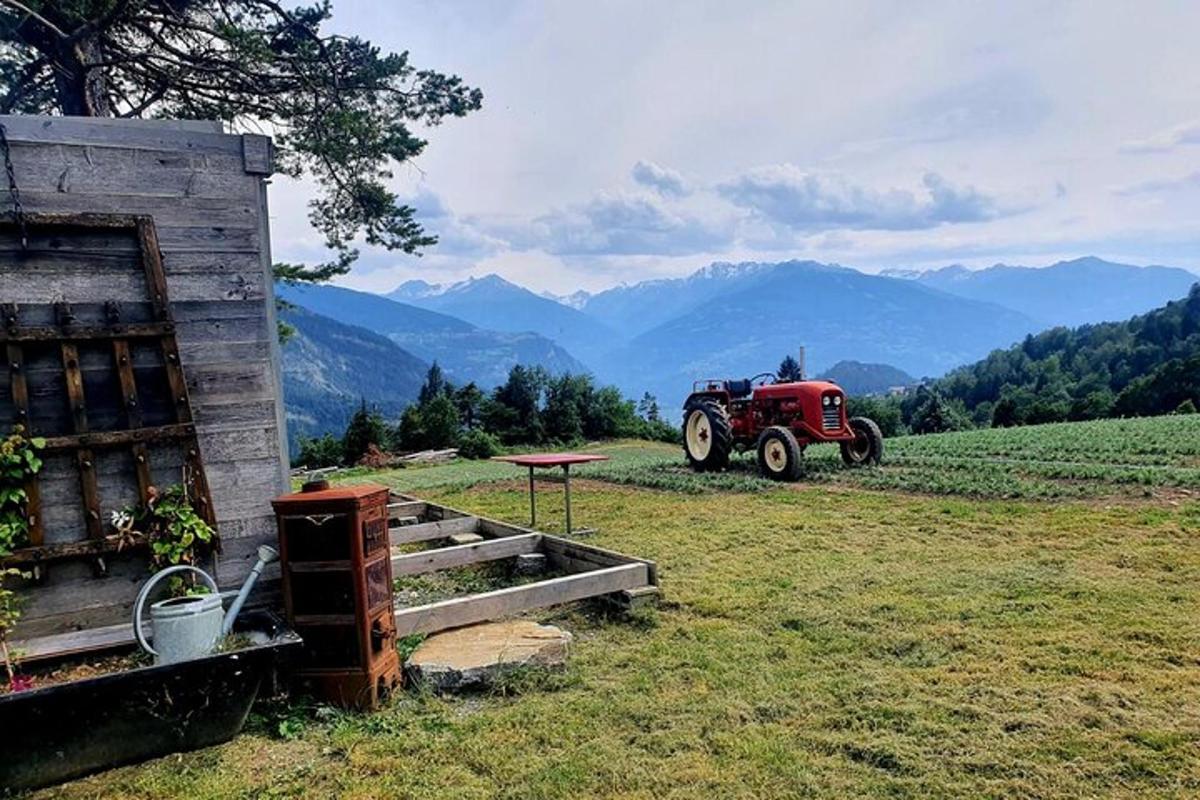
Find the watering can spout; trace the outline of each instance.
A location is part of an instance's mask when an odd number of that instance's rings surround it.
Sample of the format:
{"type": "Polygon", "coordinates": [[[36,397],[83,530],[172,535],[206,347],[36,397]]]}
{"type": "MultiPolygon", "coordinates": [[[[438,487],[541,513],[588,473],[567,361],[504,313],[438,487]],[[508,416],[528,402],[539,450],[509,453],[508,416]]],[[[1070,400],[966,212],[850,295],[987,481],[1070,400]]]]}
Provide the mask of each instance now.
{"type": "Polygon", "coordinates": [[[235,621],[258,578],[267,564],[279,560],[279,554],[274,548],[268,545],[261,545],[258,549],[258,559],[226,613],[222,626],[222,634],[226,635],[232,631],[235,621]]]}

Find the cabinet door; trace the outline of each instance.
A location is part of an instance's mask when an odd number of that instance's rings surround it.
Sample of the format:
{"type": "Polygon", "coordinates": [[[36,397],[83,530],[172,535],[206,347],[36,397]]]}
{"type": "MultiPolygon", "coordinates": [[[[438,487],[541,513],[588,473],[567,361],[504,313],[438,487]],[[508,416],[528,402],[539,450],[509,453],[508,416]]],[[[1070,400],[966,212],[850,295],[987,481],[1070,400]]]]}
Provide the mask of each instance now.
{"type": "Polygon", "coordinates": [[[284,544],[288,562],[327,561],[349,561],[352,557],[350,532],[349,527],[353,521],[352,515],[344,513],[283,516],[282,532],[286,540],[284,544]]]}
{"type": "Polygon", "coordinates": [[[296,625],[296,632],[303,639],[305,652],[304,667],[311,669],[353,668],[362,666],[362,647],[359,636],[359,626],[355,624],[318,624],[316,625],[296,625]]]}

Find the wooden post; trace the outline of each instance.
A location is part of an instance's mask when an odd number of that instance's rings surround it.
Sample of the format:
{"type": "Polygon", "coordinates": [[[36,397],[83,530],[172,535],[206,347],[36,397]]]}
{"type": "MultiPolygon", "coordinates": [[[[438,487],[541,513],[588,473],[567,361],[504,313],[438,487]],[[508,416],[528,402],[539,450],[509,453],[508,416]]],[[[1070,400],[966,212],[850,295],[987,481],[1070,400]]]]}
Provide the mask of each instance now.
{"type": "MultiPolygon", "coordinates": [[[[128,341],[123,339],[114,339],[112,343],[114,359],[122,392],[122,400],[126,413],[127,428],[143,428],[143,417],[139,400],[128,341]]],[[[133,446],[132,453],[139,490],[140,500],[145,504],[149,498],[149,490],[152,484],[148,448],[140,443],[133,446]]]]}
{"type": "Polygon", "coordinates": [[[570,482],[570,464],[563,464],[565,505],[566,527],[566,532],[568,535],[572,532],[571,509],[570,482]]]}
{"type": "MultiPolygon", "coordinates": [[[[104,538],[100,507],[99,489],[96,474],[94,454],[90,448],[81,448],[76,451],[76,459],[84,507],[84,517],[89,539],[100,540],[104,538]]],[[[74,343],[64,342],[61,347],[65,381],[73,426],[76,434],[85,434],[89,431],[85,397],[78,351],[74,343]]]]}
{"type": "Polygon", "coordinates": [[[535,486],[534,467],[529,465],[529,479],[530,501],[530,528],[536,527],[536,501],[535,486]]]}

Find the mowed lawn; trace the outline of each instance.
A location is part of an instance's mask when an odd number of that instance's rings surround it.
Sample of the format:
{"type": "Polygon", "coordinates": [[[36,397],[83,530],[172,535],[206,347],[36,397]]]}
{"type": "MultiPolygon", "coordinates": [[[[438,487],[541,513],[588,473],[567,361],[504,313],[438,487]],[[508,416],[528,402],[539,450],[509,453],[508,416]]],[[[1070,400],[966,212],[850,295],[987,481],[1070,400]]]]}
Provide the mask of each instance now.
{"type": "MultiPolygon", "coordinates": [[[[659,561],[664,597],[658,612],[626,620],[583,605],[538,616],[571,629],[578,639],[566,674],[519,676],[496,692],[455,699],[407,692],[382,713],[366,716],[301,705],[265,707],[241,737],[226,745],[105,773],[38,796],[66,798],[409,797],[417,798],[1008,797],[1200,797],[1200,495],[1174,485],[1168,493],[1060,500],[978,499],[865,489],[842,482],[718,490],[662,490],[583,479],[572,487],[577,522],[599,528],[591,542],[659,561]]],[[[527,500],[518,469],[503,464],[458,464],[385,473],[377,477],[428,499],[514,522],[527,522],[527,500]]],[[[538,521],[551,533],[562,523],[560,487],[545,487],[538,521]]],[[[619,462],[639,463],[666,450],[631,446],[610,449],[619,462]]]]}

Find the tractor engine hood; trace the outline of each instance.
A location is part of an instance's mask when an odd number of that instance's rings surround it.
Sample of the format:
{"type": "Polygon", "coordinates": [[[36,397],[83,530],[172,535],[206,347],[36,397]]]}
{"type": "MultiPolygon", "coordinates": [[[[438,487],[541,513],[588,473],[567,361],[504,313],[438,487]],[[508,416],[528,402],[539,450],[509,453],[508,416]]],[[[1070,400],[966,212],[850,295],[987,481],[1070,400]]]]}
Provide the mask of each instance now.
{"type": "Polygon", "coordinates": [[[782,399],[795,398],[799,396],[809,396],[818,397],[827,393],[845,394],[843,390],[833,382],[812,380],[799,382],[771,384],[756,387],[754,393],[755,399],[782,399]]]}

